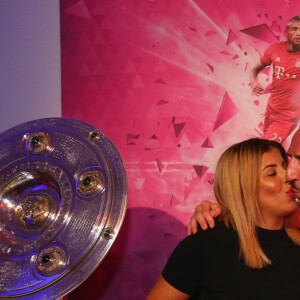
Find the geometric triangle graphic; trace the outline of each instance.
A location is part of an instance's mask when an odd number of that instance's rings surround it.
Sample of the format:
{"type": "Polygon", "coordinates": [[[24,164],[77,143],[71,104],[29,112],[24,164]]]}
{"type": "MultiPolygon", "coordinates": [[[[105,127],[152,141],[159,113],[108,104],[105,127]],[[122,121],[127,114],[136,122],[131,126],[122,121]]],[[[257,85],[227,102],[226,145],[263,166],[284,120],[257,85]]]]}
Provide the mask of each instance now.
{"type": "Polygon", "coordinates": [[[269,76],[270,72],[270,68],[271,70],[270,66],[268,66],[262,70],[261,73],[265,74],[269,76]]]}
{"type": "Polygon", "coordinates": [[[141,134],[127,134],[126,137],[127,142],[130,140],[135,139],[139,139],[140,135],[141,134]]]}
{"type": "Polygon", "coordinates": [[[278,38],[266,24],[261,24],[263,25],[259,25],[241,30],[240,31],[244,33],[249,35],[266,42],[272,44],[270,43],[278,42],[278,38]]]}
{"type": "Polygon", "coordinates": [[[272,84],[270,84],[264,89],[263,94],[265,94],[270,93],[272,88],[272,84]]]}
{"type": "Polygon", "coordinates": [[[159,100],[156,104],[157,105],[161,105],[169,103],[169,101],[163,99],[159,100]]]}
{"type": "Polygon", "coordinates": [[[200,165],[193,165],[193,167],[197,175],[197,176],[201,178],[208,169],[208,167],[200,165]]]}
{"type": "Polygon", "coordinates": [[[206,63],[209,68],[211,71],[212,72],[214,72],[214,70],[213,66],[209,65],[211,64],[206,63]]]}
{"type": "Polygon", "coordinates": [[[213,30],[208,30],[210,31],[207,31],[205,35],[206,37],[212,35],[216,34],[217,32],[213,30]]]}
{"type": "Polygon", "coordinates": [[[145,86],[139,75],[136,75],[135,78],[132,83],[131,87],[134,88],[145,88],[145,86]]]}
{"type": "Polygon", "coordinates": [[[100,1],[95,1],[95,5],[92,9],[92,13],[94,16],[97,15],[103,15],[107,14],[106,9],[105,11],[103,3],[100,3],[100,1]]]}
{"type": "Polygon", "coordinates": [[[271,26],[271,30],[279,32],[281,32],[281,29],[280,24],[278,24],[277,20],[274,20],[271,26]]]}
{"type": "Polygon", "coordinates": [[[91,76],[92,74],[91,70],[89,68],[86,63],[84,63],[78,73],[79,76],[91,76]]]}
{"type": "Polygon", "coordinates": [[[228,36],[226,44],[227,46],[233,42],[233,41],[237,39],[237,35],[230,30],[228,36]]]}
{"type": "Polygon", "coordinates": [[[209,138],[207,138],[204,142],[201,147],[206,148],[214,148],[214,147],[211,142],[209,138]]]}
{"type": "Polygon", "coordinates": [[[84,2],[83,1],[79,1],[79,2],[72,6],[68,8],[64,11],[64,13],[80,17],[88,19],[92,19],[91,18],[90,14],[84,2]]]}
{"type": "Polygon", "coordinates": [[[230,55],[228,56],[232,55],[228,52],[226,51],[221,51],[220,53],[226,55],[230,55]]]}
{"type": "Polygon", "coordinates": [[[179,139],[178,142],[179,144],[180,142],[180,146],[188,147],[192,147],[191,141],[190,140],[184,131],[183,133],[179,139]]]}
{"type": "Polygon", "coordinates": [[[129,60],[123,71],[124,73],[129,74],[131,73],[136,74],[137,72],[137,71],[131,60],[129,60]]]}
{"type": "Polygon", "coordinates": [[[158,159],[156,159],[157,164],[159,172],[161,173],[164,167],[163,163],[158,159]]]}
{"type": "Polygon", "coordinates": [[[214,182],[214,180],[215,174],[213,173],[206,173],[206,177],[205,179],[211,186],[214,182]]]}
{"type": "Polygon", "coordinates": [[[165,84],[165,81],[163,79],[159,78],[158,80],[154,81],[154,83],[165,84]]]}
{"type": "Polygon", "coordinates": [[[186,123],[178,123],[173,125],[176,137],[178,137],[186,123]]]}
{"type": "Polygon", "coordinates": [[[213,131],[219,127],[235,115],[238,111],[237,107],[235,105],[232,100],[227,93],[226,91],[217,117],[213,128],[213,131]]]}

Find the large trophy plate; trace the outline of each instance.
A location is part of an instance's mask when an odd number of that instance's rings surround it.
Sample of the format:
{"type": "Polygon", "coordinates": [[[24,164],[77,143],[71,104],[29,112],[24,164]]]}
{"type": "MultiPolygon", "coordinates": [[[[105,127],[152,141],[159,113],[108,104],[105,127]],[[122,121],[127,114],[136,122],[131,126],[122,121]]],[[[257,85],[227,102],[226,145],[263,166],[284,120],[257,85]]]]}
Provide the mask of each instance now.
{"type": "Polygon", "coordinates": [[[119,230],[125,213],[127,200],[127,179],[123,161],[116,147],[102,132],[88,124],[73,119],[57,118],[35,120],[19,125],[0,134],[0,299],[20,298],[33,300],[56,299],[68,293],[85,280],[99,264],[110,248],[119,230]]]}

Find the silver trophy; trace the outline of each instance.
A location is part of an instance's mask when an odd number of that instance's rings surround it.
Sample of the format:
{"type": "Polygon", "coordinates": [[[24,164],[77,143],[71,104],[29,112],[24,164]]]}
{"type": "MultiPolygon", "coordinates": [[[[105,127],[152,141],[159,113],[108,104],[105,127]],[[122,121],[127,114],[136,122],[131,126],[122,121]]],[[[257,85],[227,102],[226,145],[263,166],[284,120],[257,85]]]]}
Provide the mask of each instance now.
{"type": "Polygon", "coordinates": [[[0,299],[20,298],[33,300],[54,299],[61,297],[75,288],[91,274],[106,255],[115,239],[124,217],[127,201],[127,178],[123,161],[116,147],[102,132],[88,124],[76,120],[63,118],[50,118],[28,122],[10,129],[0,134],[0,299]]]}

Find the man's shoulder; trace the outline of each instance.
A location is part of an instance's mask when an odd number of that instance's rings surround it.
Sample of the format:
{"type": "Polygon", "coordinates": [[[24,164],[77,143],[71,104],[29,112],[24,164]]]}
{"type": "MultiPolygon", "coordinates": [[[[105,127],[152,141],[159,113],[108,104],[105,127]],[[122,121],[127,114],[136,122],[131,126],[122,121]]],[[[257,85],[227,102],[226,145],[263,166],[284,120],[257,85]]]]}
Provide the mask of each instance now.
{"type": "Polygon", "coordinates": [[[286,44],[287,46],[286,42],[277,42],[279,43],[275,43],[271,45],[266,49],[270,51],[275,50],[285,50],[286,48],[286,44]]]}

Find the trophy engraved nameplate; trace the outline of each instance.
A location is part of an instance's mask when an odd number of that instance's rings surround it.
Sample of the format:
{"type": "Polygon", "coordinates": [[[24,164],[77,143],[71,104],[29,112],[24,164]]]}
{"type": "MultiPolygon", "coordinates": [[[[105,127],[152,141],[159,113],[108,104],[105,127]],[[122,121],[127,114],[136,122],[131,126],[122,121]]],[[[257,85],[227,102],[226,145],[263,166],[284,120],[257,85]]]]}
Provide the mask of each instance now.
{"type": "Polygon", "coordinates": [[[63,118],[49,118],[28,122],[12,128],[0,134],[0,299],[28,299],[32,300],[55,299],[63,296],[78,286],[95,270],[109,250],[121,226],[125,213],[127,201],[127,177],[123,161],[115,145],[99,129],[80,121],[63,118]]]}

